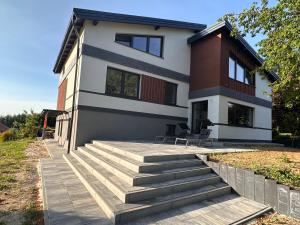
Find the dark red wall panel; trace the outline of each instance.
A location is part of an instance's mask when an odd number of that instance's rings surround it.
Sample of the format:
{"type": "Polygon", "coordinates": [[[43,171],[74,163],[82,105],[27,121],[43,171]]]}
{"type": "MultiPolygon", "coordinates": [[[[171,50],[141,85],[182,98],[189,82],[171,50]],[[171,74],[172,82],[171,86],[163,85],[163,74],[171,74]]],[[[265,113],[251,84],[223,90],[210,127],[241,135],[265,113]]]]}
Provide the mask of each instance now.
{"type": "Polygon", "coordinates": [[[165,81],[160,79],[155,78],[148,76],[143,75],[142,77],[141,84],[141,100],[150,102],[162,104],[164,103],[165,87],[165,81]]]}
{"type": "Polygon", "coordinates": [[[65,105],[66,93],[67,83],[67,79],[65,79],[60,85],[58,89],[58,95],[57,106],[57,110],[64,110],[65,105]]]}

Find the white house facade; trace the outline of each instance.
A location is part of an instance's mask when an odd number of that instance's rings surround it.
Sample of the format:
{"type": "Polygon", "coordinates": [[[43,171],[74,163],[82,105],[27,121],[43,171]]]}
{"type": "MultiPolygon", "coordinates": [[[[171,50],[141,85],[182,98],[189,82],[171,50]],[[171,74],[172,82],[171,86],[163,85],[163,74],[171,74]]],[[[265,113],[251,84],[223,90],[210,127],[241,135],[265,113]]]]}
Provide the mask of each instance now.
{"type": "MultiPolygon", "coordinates": [[[[59,90],[57,107],[62,113],[57,117],[55,138],[60,144],[73,149],[93,139],[152,140],[158,135],[165,135],[167,124],[175,127],[180,123],[187,123],[191,128],[192,132],[197,133],[201,127],[200,121],[207,118],[213,122],[211,137],[217,140],[244,141],[272,141],[271,130],[271,110],[272,104],[270,83],[278,79],[275,74],[268,72],[262,75],[250,73],[263,62],[241,36],[234,40],[229,34],[231,27],[226,21],[209,28],[202,24],[101,12],[75,8],[54,68],[54,72],[59,74],[59,90]]],[[[177,126],[176,133],[180,132],[177,126]]]]}

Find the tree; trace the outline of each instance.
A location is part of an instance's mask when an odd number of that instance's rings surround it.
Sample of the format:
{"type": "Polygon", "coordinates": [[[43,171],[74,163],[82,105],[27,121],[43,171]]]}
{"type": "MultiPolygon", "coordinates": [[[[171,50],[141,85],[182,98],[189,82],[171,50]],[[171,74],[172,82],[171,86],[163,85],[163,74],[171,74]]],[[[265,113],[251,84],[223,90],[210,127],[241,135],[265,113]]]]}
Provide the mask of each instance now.
{"type": "Polygon", "coordinates": [[[292,109],[300,110],[300,24],[300,0],[278,0],[274,6],[270,5],[268,0],[261,0],[260,3],[254,2],[249,9],[244,9],[240,14],[228,14],[223,17],[222,20],[228,20],[233,26],[233,30],[232,35],[235,36],[239,33],[244,37],[249,32],[253,37],[259,34],[263,34],[265,38],[258,43],[259,48],[258,52],[265,60],[259,70],[275,71],[281,78],[272,84],[273,90],[276,93],[281,93],[285,107],[292,109]]]}

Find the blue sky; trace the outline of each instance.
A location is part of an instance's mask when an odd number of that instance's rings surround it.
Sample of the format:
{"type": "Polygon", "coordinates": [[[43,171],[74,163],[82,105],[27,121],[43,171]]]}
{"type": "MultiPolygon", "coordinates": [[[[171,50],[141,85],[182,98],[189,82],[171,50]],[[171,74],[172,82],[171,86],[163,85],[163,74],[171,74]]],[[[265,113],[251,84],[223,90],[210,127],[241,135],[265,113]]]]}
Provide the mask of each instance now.
{"type": "MultiPolygon", "coordinates": [[[[78,0],[74,1],[60,0],[43,1],[39,0],[0,0],[0,20],[2,25],[0,37],[0,47],[1,51],[0,60],[0,115],[13,114],[32,109],[39,112],[44,108],[56,108],[57,88],[58,76],[52,72],[53,66],[59,50],[73,7],[92,9],[96,10],[130,14],[170,19],[207,24],[208,26],[214,24],[216,20],[226,13],[231,12],[239,13],[243,9],[249,7],[252,1],[246,0],[241,1],[235,0],[188,0],[184,1],[180,0],[96,0],[78,0]]],[[[247,38],[247,39],[253,47],[259,39],[247,38]]]]}

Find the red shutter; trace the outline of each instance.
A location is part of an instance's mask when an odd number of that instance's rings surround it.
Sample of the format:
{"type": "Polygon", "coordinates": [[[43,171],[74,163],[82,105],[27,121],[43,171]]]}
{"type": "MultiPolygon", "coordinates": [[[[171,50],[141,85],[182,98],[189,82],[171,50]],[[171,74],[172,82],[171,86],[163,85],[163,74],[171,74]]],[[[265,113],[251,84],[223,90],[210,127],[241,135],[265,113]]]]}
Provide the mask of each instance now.
{"type": "Polygon", "coordinates": [[[64,110],[66,97],[67,80],[68,79],[65,79],[61,84],[58,89],[58,95],[57,106],[57,110],[64,110]]]}
{"type": "Polygon", "coordinates": [[[141,75],[142,80],[141,81],[141,100],[150,102],[162,104],[164,103],[165,89],[165,81],[160,79],[155,78],[148,76],[143,75],[142,77],[141,75]]]}

